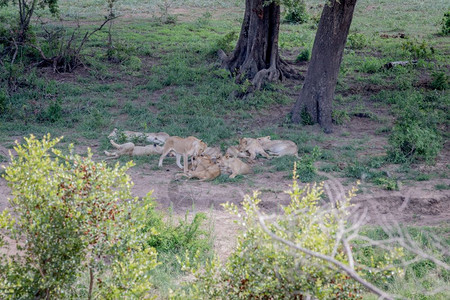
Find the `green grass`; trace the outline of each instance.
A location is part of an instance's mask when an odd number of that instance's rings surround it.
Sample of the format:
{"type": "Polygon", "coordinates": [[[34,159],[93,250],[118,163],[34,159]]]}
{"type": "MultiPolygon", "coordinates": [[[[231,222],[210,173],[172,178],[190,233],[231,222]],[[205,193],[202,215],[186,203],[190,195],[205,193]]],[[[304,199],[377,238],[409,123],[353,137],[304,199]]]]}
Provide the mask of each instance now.
{"type": "MultiPolygon", "coordinates": [[[[238,138],[244,136],[254,137],[270,135],[274,139],[290,139],[298,145],[300,157],[304,160],[310,156],[317,145],[320,149],[317,166],[321,171],[330,172],[353,179],[365,179],[364,184],[390,190],[398,189],[398,179],[415,184],[438,178],[449,178],[445,173],[422,174],[408,161],[394,167],[384,153],[372,153],[370,135],[356,136],[347,126],[357,117],[374,127],[374,133],[385,141],[393,132],[393,119],[404,117],[406,112],[445,138],[449,137],[442,129],[449,125],[450,96],[444,82],[448,75],[450,44],[448,38],[438,35],[441,28],[439,23],[448,7],[448,1],[359,0],[357,5],[339,76],[334,106],[337,135],[326,135],[314,127],[290,124],[284,115],[297,99],[302,84],[294,81],[267,85],[264,89],[245,99],[230,98],[233,91],[242,89],[226,71],[220,69],[216,53],[219,47],[233,49],[240,29],[244,2],[232,0],[218,1],[194,0],[174,1],[168,13],[177,18],[175,24],[165,24],[160,21],[161,12],[156,1],[123,0],[117,2],[117,14],[121,16],[113,22],[112,31],[114,60],[107,60],[107,31],[101,31],[92,36],[83,52],[86,69],[80,68],[72,74],[52,74],[48,71],[35,70],[25,71],[25,66],[18,64],[16,72],[18,79],[17,91],[6,96],[7,72],[0,68],[0,143],[7,149],[12,149],[14,139],[32,133],[39,136],[49,132],[54,136],[65,136],[64,142],[84,146],[97,143],[97,151],[103,158],[103,150],[112,149],[106,136],[115,128],[147,132],[164,131],[171,135],[187,136],[194,135],[211,145],[225,147],[238,144],[238,138]],[[388,70],[382,67],[386,62],[417,59],[417,64],[388,70]],[[328,147],[331,142],[339,146],[328,147]]],[[[159,259],[163,263],[152,275],[154,285],[158,287],[163,298],[183,275],[176,257],[184,255],[185,250],[200,249],[206,258],[210,254],[211,242],[209,233],[185,220],[183,225],[173,224],[161,229],[161,242],[171,245],[158,245],[159,259]],[[185,239],[190,227],[197,234],[196,238],[185,239]]],[[[52,28],[65,24],[68,36],[74,29],[79,18],[82,33],[96,28],[106,13],[106,2],[97,0],[70,1],[60,0],[61,22],[42,12],[52,28]]],[[[282,24],[279,41],[282,56],[293,62],[301,51],[312,49],[315,33],[314,17],[302,25],[282,24]]],[[[412,267],[409,278],[389,281],[388,290],[412,299],[428,299],[407,293],[415,285],[424,285],[423,276],[433,275],[433,269],[426,264],[412,267]]],[[[296,157],[279,157],[254,168],[254,173],[284,172],[289,181],[296,157]]],[[[255,185],[250,174],[230,179],[228,175],[222,175],[212,181],[213,186],[235,184],[251,189],[255,185]]],[[[320,180],[311,163],[297,168],[303,181],[320,180]]],[[[138,168],[150,164],[150,171],[157,169],[157,156],[132,158],[138,168]]],[[[319,6],[324,0],[307,0],[310,16],[320,14],[319,6]]],[[[4,20],[13,17],[11,8],[1,8],[0,13],[0,28],[4,27],[4,20]]],[[[439,273],[431,282],[431,286],[449,284],[439,273]]],[[[41,26],[34,26],[38,40],[44,43],[41,26]]],[[[441,183],[434,185],[435,190],[449,190],[449,184],[441,183]]],[[[0,154],[0,162],[8,161],[6,154],[0,154]]],[[[120,157],[119,162],[125,163],[130,157],[120,157]]]]}

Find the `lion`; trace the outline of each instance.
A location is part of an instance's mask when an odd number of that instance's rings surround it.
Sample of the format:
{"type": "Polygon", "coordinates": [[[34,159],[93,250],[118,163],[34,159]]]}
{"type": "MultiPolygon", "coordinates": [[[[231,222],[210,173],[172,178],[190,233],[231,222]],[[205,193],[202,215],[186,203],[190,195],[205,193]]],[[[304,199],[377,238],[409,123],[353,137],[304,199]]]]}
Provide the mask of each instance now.
{"type": "Polygon", "coordinates": [[[239,148],[235,146],[231,146],[226,150],[226,155],[227,153],[230,157],[247,158],[250,156],[246,153],[248,152],[242,152],[238,149],[239,148]]]}
{"type": "Polygon", "coordinates": [[[239,158],[235,157],[231,157],[230,155],[226,154],[220,161],[219,166],[224,168],[227,172],[231,171],[231,175],[228,177],[233,178],[234,178],[238,175],[243,175],[248,174],[252,172],[251,167],[246,163],[241,161],[239,158]]]}
{"type": "Polygon", "coordinates": [[[204,151],[202,155],[206,155],[210,157],[210,158],[214,163],[219,159],[222,157],[222,153],[219,147],[207,147],[204,151]]]}
{"type": "Polygon", "coordinates": [[[206,143],[197,138],[190,136],[186,138],[182,138],[177,136],[170,136],[166,141],[163,147],[162,155],[160,157],[158,166],[161,167],[164,159],[171,151],[175,152],[176,160],[178,167],[183,168],[181,164],[181,155],[183,156],[184,164],[184,173],[186,174],[188,170],[188,156],[194,157],[199,156],[207,147],[206,143]]]}
{"type": "Polygon", "coordinates": [[[265,136],[267,137],[263,137],[257,138],[257,140],[265,151],[267,151],[268,154],[276,156],[295,155],[298,159],[298,149],[297,145],[293,142],[289,140],[271,140],[271,136],[265,136]]]}
{"type": "Polygon", "coordinates": [[[120,144],[115,143],[112,139],[110,142],[118,151],[114,152],[110,152],[106,151],[103,153],[109,157],[113,158],[117,158],[123,155],[138,156],[146,156],[154,154],[161,154],[163,149],[162,147],[156,144],[149,145],[145,146],[135,146],[135,144],[131,142],[120,144]]]}
{"type": "Polygon", "coordinates": [[[160,132],[156,133],[145,133],[144,135],[146,136],[146,140],[151,143],[156,143],[162,145],[163,145],[170,136],[167,133],[163,132],[160,132]]]}
{"type": "Polygon", "coordinates": [[[116,128],[113,129],[113,130],[108,136],[109,139],[113,139],[117,140],[119,137],[123,137],[126,141],[133,141],[136,139],[148,142],[153,144],[155,143],[161,145],[163,145],[169,136],[168,134],[164,132],[152,133],[146,133],[130,131],[120,131],[116,128]]]}
{"type": "Polygon", "coordinates": [[[201,181],[211,180],[216,178],[221,174],[220,169],[218,165],[214,163],[209,155],[204,155],[204,154],[197,157],[193,157],[193,161],[192,163],[194,170],[182,175],[191,178],[197,178],[201,181]]]}
{"type": "Polygon", "coordinates": [[[240,142],[238,149],[242,152],[248,152],[250,155],[250,160],[255,160],[256,156],[259,154],[263,156],[268,159],[272,158],[265,151],[258,141],[257,139],[251,138],[242,138],[241,137],[240,142]]]}

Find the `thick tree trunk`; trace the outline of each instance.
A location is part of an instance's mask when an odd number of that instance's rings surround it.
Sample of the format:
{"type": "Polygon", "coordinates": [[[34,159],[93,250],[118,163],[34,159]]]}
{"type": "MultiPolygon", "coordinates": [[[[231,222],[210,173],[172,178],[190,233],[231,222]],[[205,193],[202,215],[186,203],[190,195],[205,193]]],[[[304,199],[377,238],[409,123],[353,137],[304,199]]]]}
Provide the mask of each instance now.
{"type": "Polygon", "coordinates": [[[273,2],[268,5],[264,6],[264,0],[246,0],[246,5],[244,17],[238,42],[233,52],[228,56],[220,49],[219,54],[222,60],[222,67],[228,69],[231,73],[236,75],[238,80],[250,79],[255,89],[259,89],[265,81],[272,81],[281,80],[285,77],[291,77],[294,73],[287,63],[280,58],[278,50],[278,42],[280,19],[280,6],[273,2]]]}
{"type": "Polygon", "coordinates": [[[332,131],[332,104],[340,66],[347,37],[352,20],[354,10],[357,0],[332,0],[325,5],[321,16],[312,51],[311,61],[307,72],[305,81],[299,97],[292,111],[292,120],[295,124],[300,122],[304,111],[309,114],[312,122],[320,124],[324,131],[328,133],[332,131]]]}

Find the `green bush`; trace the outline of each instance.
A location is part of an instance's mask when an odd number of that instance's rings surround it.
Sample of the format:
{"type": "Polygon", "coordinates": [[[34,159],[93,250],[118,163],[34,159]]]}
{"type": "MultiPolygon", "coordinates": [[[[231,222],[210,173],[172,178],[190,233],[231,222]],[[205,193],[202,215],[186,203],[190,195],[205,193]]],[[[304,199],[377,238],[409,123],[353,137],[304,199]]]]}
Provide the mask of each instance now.
{"type": "Polygon", "coordinates": [[[432,163],[442,148],[442,137],[439,128],[441,123],[445,122],[446,114],[441,111],[446,109],[441,104],[439,98],[435,98],[432,94],[425,96],[419,93],[414,93],[410,94],[405,94],[402,98],[398,98],[393,107],[393,111],[397,118],[389,136],[388,159],[393,162],[400,163],[411,162],[415,160],[424,160],[428,163],[432,163]]]}
{"type": "Polygon", "coordinates": [[[449,11],[445,13],[441,23],[442,23],[441,33],[444,35],[449,35],[450,33],[450,11],[449,11]]]}
{"type": "Polygon", "coordinates": [[[10,201],[13,213],[5,212],[0,216],[0,224],[2,228],[0,243],[4,239],[3,235],[14,241],[17,249],[16,254],[7,258],[3,256],[0,261],[0,299],[48,299],[90,297],[118,298],[131,296],[142,297],[148,294],[149,288],[147,273],[156,266],[156,251],[144,242],[155,233],[151,230],[144,230],[146,217],[144,213],[153,203],[149,196],[140,201],[131,198],[131,181],[126,172],[133,163],[129,163],[122,167],[117,164],[111,168],[102,162],[98,163],[93,161],[91,152],[86,158],[73,154],[73,145],[67,155],[54,148],[60,139],[51,140],[49,134],[39,141],[31,135],[24,145],[16,145],[17,157],[11,156],[11,163],[6,169],[4,177],[8,182],[13,197],[10,201]]]}
{"type": "Polygon", "coordinates": [[[420,42],[416,40],[407,40],[402,44],[402,48],[407,54],[407,55],[413,59],[427,59],[432,58],[435,52],[434,48],[430,46],[424,41],[420,42]]]}
{"type": "Polygon", "coordinates": [[[380,60],[374,57],[369,57],[365,58],[360,70],[362,72],[371,73],[375,73],[379,70],[381,69],[382,65],[380,62],[380,60]]]}
{"type": "Polygon", "coordinates": [[[303,49],[299,54],[296,59],[297,62],[302,62],[311,60],[310,59],[310,50],[306,48],[307,49],[303,49]]]}
{"type": "Polygon", "coordinates": [[[342,125],[349,121],[350,121],[350,117],[347,111],[345,110],[333,110],[332,113],[332,121],[337,125],[342,125]]]}
{"type": "Polygon", "coordinates": [[[434,72],[432,75],[432,79],[431,86],[433,89],[440,90],[445,90],[448,88],[449,84],[449,76],[447,76],[447,74],[443,72],[434,72]]]}
{"type": "MultiPolygon", "coordinates": [[[[341,201],[337,207],[324,208],[320,202],[322,189],[316,185],[299,188],[295,171],[292,187],[289,192],[291,203],[282,207],[282,213],[272,217],[264,215],[257,206],[261,202],[258,192],[254,192],[253,196],[246,196],[242,204],[243,212],[236,205],[227,203],[223,206],[231,213],[238,217],[245,230],[238,237],[238,246],[222,266],[218,258],[209,262],[203,270],[199,268],[195,261],[187,260],[186,268],[193,272],[196,279],[173,297],[179,299],[303,299],[309,296],[316,299],[361,299],[364,291],[361,285],[337,268],[316,256],[310,255],[274,240],[267,231],[297,246],[317,254],[328,256],[334,253],[333,258],[347,265],[350,258],[346,256],[344,248],[335,241],[342,225],[346,228],[346,219],[349,213],[350,200],[356,190],[351,191],[348,198],[341,201]],[[262,229],[262,222],[267,230],[262,229]]],[[[383,282],[403,275],[403,271],[393,265],[395,260],[402,258],[403,252],[401,248],[390,250],[377,249],[375,253],[370,247],[362,248],[364,256],[356,248],[355,270],[371,282],[379,280],[383,282]]],[[[358,244],[366,244],[362,240],[358,244]]]]}
{"type": "Polygon", "coordinates": [[[346,45],[351,49],[358,50],[360,50],[366,47],[368,42],[367,39],[364,34],[358,33],[350,33],[348,36],[346,45]]]}
{"type": "MultiPolygon", "coordinates": [[[[195,274],[197,280],[178,296],[196,299],[301,299],[307,295],[320,299],[334,299],[338,298],[353,299],[361,299],[362,287],[346,275],[338,271],[316,258],[307,256],[300,252],[294,253],[292,248],[277,243],[266,234],[259,224],[259,211],[257,207],[260,202],[259,195],[256,191],[252,197],[246,196],[243,203],[243,213],[239,211],[237,206],[233,204],[226,204],[225,208],[240,218],[240,223],[244,224],[246,230],[239,236],[237,248],[227,260],[223,267],[218,260],[214,260],[202,271],[195,267],[195,263],[187,264],[195,274]]],[[[339,215],[345,211],[339,211],[336,215],[330,214],[326,221],[328,230],[324,230],[316,219],[322,216],[319,201],[322,191],[316,186],[301,189],[294,179],[290,193],[291,203],[283,208],[284,214],[272,224],[268,226],[272,232],[300,246],[322,254],[329,255],[333,250],[335,242],[333,234],[341,221],[339,215]],[[303,213],[300,219],[296,213],[300,211],[303,213]]],[[[335,258],[341,262],[347,259],[340,248],[335,258]]],[[[348,204],[342,203],[343,208],[348,204]]]]}
{"type": "Polygon", "coordinates": [[[6,111],[7,107],[7,102],[8,96],[5,90],[0,88],[0,115],[4,113],[6,111]]]}
{"type": "Polygon", "coordinates": [[[304,0],[286,0],[284,2],[286,10],[284,13],[284,22],[288,23],[301,24],[305,23],[308,21],[309,17],[306,8],[306,4],[304,0]]]}
{"type": "Polygon", "coordinates": [[[390,147],[388,150],[388,156],[392,162],[399,163],[410,162],[417,159],[423,159],[429,163],[433,162],[436,157],[442,148],[442,138],[436,131],[411,120],[411,122],[401,122],[394,125],[389,140],[390,147]]]}
{"type": "Polygon", "coordinates": [[[126,61],[125,63],[127,68],[131,70],[132,71],[140,71],[142,67],[142,62],[140,58],[136,56],[130,56],[126,61]]]}
{"type": "Polygon", "coordinates": [[[297,167],[296,171],[299,176],[299,179],[303,182],[310,182],[314,180],[316,176],[317,170],[317,169],[314,164],[321,156],[321,152],[319,147],[315,146],[311,154],[306,154],[302,156],[298,164],[296,165],[297,167]]]}

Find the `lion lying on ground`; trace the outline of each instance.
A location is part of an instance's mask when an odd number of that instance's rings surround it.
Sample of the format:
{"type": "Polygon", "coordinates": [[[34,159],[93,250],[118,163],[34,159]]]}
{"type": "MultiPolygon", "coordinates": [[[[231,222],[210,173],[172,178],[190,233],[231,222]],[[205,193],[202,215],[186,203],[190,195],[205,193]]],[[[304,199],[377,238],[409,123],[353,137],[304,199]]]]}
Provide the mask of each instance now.
{"type": "Polygon", "coordinates": [[[162,147],[155,144],[144,146],[135,146],[135,144],[131,142],[120,144],[115,143],[112,139],[110,142],[118,151],[112,152],[104,151],[105,155],[112,158],[117,158],[123,155],[138,156],[145,156],[155,154],[161,154],[163,149],[162,147]]]}
{"type": "Polygon", "coordinates": [[[297,145],[293,142],[289,140],[271,140],[271,136],[265,136],[267,137],[263,137],[257,138],[257,140],[262,147],[268,154],[276,156],[295,155],[298,159],[298,149],[297,145]]]}
{"type": "Polygon", "coordinates": [[[164,159],[171,151],[175,152],[176,160],[178,167],[183,168],[181,164],[181,156],[183,156],[184,164],[184,173],[186,174],[188,170],[188,156],[194,157],[199,156],[207,147],[207,145],[199,139],[192,136],[186,138],[182,138],[177,136],[172,136],[167,139],[163,147],[162,155],[160,157],[158,166],[161,167],[164,159]]]}
{"type": "Polygon", "coordinates": [[[209,155],[204,155],[204,154],[197,157],[193,157],[192,165],[194,170],[182,175],[191,178],[197,178],[201,181],[211,180],[216,178],[221,174],[220,169],[218,165],[214,163],[209,155]]]}
{"type": "Polygon", "coordinates": [[[228,177],[233,178],[234,178],[238,175],[243,175],[248,174],[252,172],[251,167],[247,164],[241,161],[239,158],[235,157],[231,157],[231,156],[227,154],[220,161],[219,166],[225,169],[228,173],[231,171],[231,175],[228,177]]]}
{"type": "Polygon", "coordinates": [[[120,131],[116,128],[113,129],[113,130],[108,136],[109,139],[116,139],[116,140],[122,137],[127,141],[131,142],[137,139],[139,140],[146,141],[152,143],[156,143],[161,145],[165,143],[165,142],[169,136],[168,134],[164,132],[152,133],[146,133],[130,131],[120,131]]]}
{"type": "Polygon", "coordinates": [[[238,147],[234,146],[230,146],[226,151],[226,155],[229,155],[231,157],[245,158],[249,158],[249,156],[247,152],[243,152],[238,149],[238,147]]]}
{"type": "Polygon", "coordinates": [[[204,156],[206,155],[210,157],[210,158],[214,163],[219,159],[222,157],[222,153],[219,147],[207,147],[202,154],[204,156]]]}
{"type": "Polygon", "coordinates": [[[238,149],[242,152],[248,152],[250,155],[250,160],[255,160],[256,156],[259,154],[263,156],[268,159],[272,158],[265,151],[257,139],[251,138],[242,138],[241,137],[240,142],[238,149]]]}

